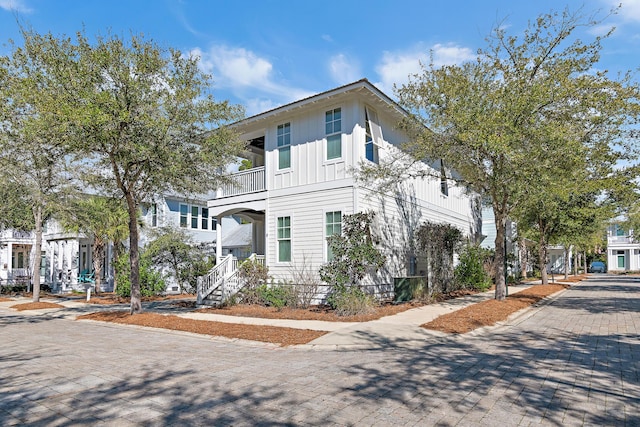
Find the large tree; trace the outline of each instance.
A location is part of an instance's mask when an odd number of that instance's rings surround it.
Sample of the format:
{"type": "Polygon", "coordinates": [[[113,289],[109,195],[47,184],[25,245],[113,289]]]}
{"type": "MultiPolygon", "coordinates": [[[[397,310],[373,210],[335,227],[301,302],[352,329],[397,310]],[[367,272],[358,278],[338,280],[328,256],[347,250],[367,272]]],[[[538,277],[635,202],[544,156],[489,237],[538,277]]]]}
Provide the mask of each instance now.
{"type": "Polygon", "coordinates": [[[0,165],[0,184],[2,196],[0,207],[0,221],[4,227],[35,232],[35,243],[32,250],[30,267],[32,276],[34,303],[40,300],[40,265],[42,254],[43,223],[51,216],[62,209],[67,195],[77,191],[73,178],[69,150],[66,144],[67,130],[65,124],[60,122],[55,112],[59,93],[57,85],[49,79],[41,63],[21,49],[14,49],[11,56],[0,57],[0,165]]]}
{"type": "Polygon", "coordinates": [[[413,113],[413,120],[404,125],[416,136],[407,147],[416,159],[442,158],[460,175],[456,178],[463,184],[483,195],[494,210],[496,231],[495,247],[496,299],[504,299],[506,292],[504,276],[504,239],[507,220],[517,206],[527,199],[529,190],[540,186],[545,175],[555,168],[572,169],[585,158],[593,170],[607,170],[618,160],[622,151],[614,148],[635,141],[626,138],[629,126],[638,123],[638,87],[629,74],[610,78],[606,70],[597,70],[602,40],[610,34],[596,37],[585,43],[574,34],[578,27],[596,27],[600,22],[566,10],[561,13],[543,14],[531,23],[522,35],[509,35],[507,25],[496,25],[487,41],[487,48],[479,50],[476,60],[457,65],[437,67],[431,63],[398,90],[401,103],[413,113]]]}
{"type": "Polygon", "coordinates": [[[127,39],[111,35],[90,40],[81,32],[73,39],[56,37],[50,34],[42,35],[23,29],[24,45],[23,50],[43,64],[49,77],[59,83],[63,90],[58,99],[57,118],[69,128],[68,144],[84,163],[83,177],[89,185],[108,195],[124,199],[128,213],[131,278],[131,314],[142,310],[139,283],[139,235],[138,216],[140,204],[155,194],[169,192],[185,194],[204,193],[213,190],[220,184],[226,166],[243,148],[233,133],[224,125],[241,117],[242,110],[225,102],[216,102],[210,92],[211,78],[199,70],[197,58],[172,49],[164,49],[142,36],[134,35],[127,39]]]}

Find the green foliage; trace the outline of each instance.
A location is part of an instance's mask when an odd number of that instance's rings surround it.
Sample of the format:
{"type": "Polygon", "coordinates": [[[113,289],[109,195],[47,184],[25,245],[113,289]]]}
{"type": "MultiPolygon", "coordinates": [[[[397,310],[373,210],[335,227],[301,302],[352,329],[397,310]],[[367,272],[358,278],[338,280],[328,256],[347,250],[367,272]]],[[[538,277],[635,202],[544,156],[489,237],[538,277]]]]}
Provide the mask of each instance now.
{"type": "MultiPolygon", "coordinates": [[[[166,285],[160,273],[154,270],[151,264],[151,260],[147,257],[143,256],[140,261],[140,291],[142,296],[152,296],[161,294],[166,290],[166,285]]],[[[117,285],[115,291],[116,294],[122,297],[131,297],[131,284],[128,257],[128,253],[124,253],[117,258],[114,265],[116,272],[116,281],[117,285]]]]}
{"type": "Polygon", "coordinates": [[[342,222],[342,234],[334,234],[328,238],[329,246],[334,258],[321,267],[319,272],[321,279],[331,286],[346,287],[358,285],[368,271],[377,271],[384,265],[385,260],[379,250],[374,246],[371,234],[371,224],[375,214],[371,213],[357,213],[350,215],[343,215],[342,222]]]}
{"type": "MultiPolygon", "coordinates": [[[[165,49],[139,35],[134,35],[128,40],[112,34],[90,38],[80,31],[73,38],[44,35],[23,28],[24,45],[12,51],[18,73],[33,70],[36,75],[19,88],[25,102],[2,110],[10,117],[22,117],[19,113],[30,109],[31,95],[37,102],[37,118],[28,129],[38,129],[37,138],[32,138],[40,147],[30,151],[48,156],[42,158],[53,178],[65,172],[64,161],[71,160],[81,161],[82,180],[104,194],[119,195],[126,203],[128,214],[130,259],[131,313],[140,311],[139,230],[137,220],[139,206],[154,193],[173,192],[183,194],[205,193],[218,187],[225,175],[225,166],[234,160],[244,145],[226,125],[242,117],[242,109],[223,102],[216,102],[211,94],[211,78],[198,67],[198,58],[172,49],[165,49]]],[[[2,130],[16,127],[0,126],[2,130]]],[[[22,171],[30,170],[22,164],[22,171]]]]}
{"type": "Polygon", "coordinates": [[[452,291],[455,283],[454,278],[453,257],[454,253],[461,243],[463,235],[459,229],[449,224],[442,224],[425,221],[416,232],[416,236],[420,250],[426,255],[429,268],[429,278],[430,288],[432,292],[444,293],[452,291]]]}
{"type": "Polygon", "coordinates": [[[267,284],[258,287],[257,292],[260,297],[263,305],[270,306],[280,309],[286,306],[289,307],[297,307],[297,296],[293,287],[285,284],[277,284],[265,285],[267,284]]]}
{"type": "Polygon", "coordinates": [[[348,316],[366,314],[372,311],[376,304],[375,299],[360,288],[356,286],[350,286],[338,285],[333,288],[328,298],[327,302],[334,310],[336,315],[343,316],[348,316]]]}
{"type": "Polygon", "coordinates": [[[163,227],[153,233],[153,240],[145,247],[144,256],[150,258],[155,267],[161,267],[169,269],[183,291],[190,293],[194,293],[197,288],[197,278],[206,274],[214,266],[214,260],[209,258],[201,246],[196,245],[190,235],[184,230],[171,227],[163,227]]]}
{"type": "Polygon", "coordinates": [[[462,288],[484,291],[490,288],[492,283],[491,279],[484,267],[485,260],[492,255],[488,250],[484,249],[477,245],[467,245],[462,250],[459,256],[459,262],[454,271],[455,280],[458,286],[462,288]]]}
{"type": "Polygon", "coordinates": [[[248,259],[242,262],[238,267],[238,277],[242,284],[239,293],[239,295],[242,301],[249,304],[264,304],[263,294],[260,290],[261,286],[266,286],[268,278],[268,267],[256,260],[248,259]]]}
{"type": "Polygon", "coordinates": [[[625,180],[608,178],[620,176],[620,160],[635,160],[636,152],[632,146],[640,117],[640,89],[629,72],[612,78],[597,66],[602,48],[601,42],[612,33],[584,41],[573,33],[578,28],[594,28],[602,24],[601,20],[565,10],[561,13],[544,14],[531,21],[524,34],[508,35],[510,26],[496,25],[487,40],[487,47],[479,50],[477,59],[458,65],[438,66],[432,62],[398,90],[400,103],[414,114],[404,126],[413,136],[406,148],[417,159],[443,159],[458,174],[455,179],[488,199],[494,211],[496,226],[496,298],[503,299],[505,294],[503,250],[506,220],[518,205],[529,198],[531,193],[542,192],[556,174],[564,176],[566,171],[579,171],[579,177],[592,176],[606,187],[618,186],[625,180]]]}

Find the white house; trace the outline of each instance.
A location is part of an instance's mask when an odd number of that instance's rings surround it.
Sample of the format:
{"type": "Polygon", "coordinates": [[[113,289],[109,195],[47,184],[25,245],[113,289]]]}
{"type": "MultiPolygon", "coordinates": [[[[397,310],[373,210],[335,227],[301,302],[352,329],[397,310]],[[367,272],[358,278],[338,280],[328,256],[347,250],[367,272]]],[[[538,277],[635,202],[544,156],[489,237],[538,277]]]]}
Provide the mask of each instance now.
{"type": "MultiPolygon", "coordinates": [[[[40,263],[41,284],[47,285],[54,291],[67,291],[84,288],[83,284],[77,282],[81,271],[93,271],[92,248],[92,240],[86,236],[65,231],[55,220],[49,220],[45,225],[43,233],[42,256],[40,263]]],[[[157,196],[153,202],[144,206],[142,210],[142,220],[144,224],[141,235],[141,246],[148,242],[150,231],[156,228],[172,226],[185,228],[197,243],[207,243],[211,245],[212,253],[215,248],[216,230],[216,219],[210,217],[205,201],[187,199],[176,196],[157,196]]],[[[33,255],[35,236],[34,232],[22,232],[14,230],[4,230],[0,235],[0,284],[29,284],[33,269],[36,264],[33,255]]],[[[112,247],[108,247],[103,270],[103,290],[108,291],[113,289],[112,247]]],[[[235,226],[240,226],[237,221],[230,218],[224,220],[227,230],[232,233],[235,226]]],[[[175,284],[169,283],[167,291],[179,291],[175,284]]]]}
{"type": "Polygon", "coordinates": [[[608,227],[607,234],[607,267],[608,271],[616,271],[620,272],[629,271],[640,271],[640,243],[634,237],[633,230],[627,230],[618,223],[613,223],[608,227]]]}
{"type": "MultiPolygon", "coordinates": [[[[361,161],[377,163],[391,155],[409,138],[396,126],[407,114],[400,106],[365,79],[306,98],[245,119],[233,125],[247,143],[245,157],[251,161],[251,168],[235,173],[235,183],[222,187],[208,203],[209,214],[218,219],[217,253],[221,258],[225,243],[223,218],[232,214],[252,223],[251,251],[268,266],[270,275],[276,280],[291,281],[296,268],[311,268],[316,275],[319,268],[329,260],[326,237],[341,231],[342,215],[368,211],[375,212],[374,235],[387,260],[384,269],[368,281],[376,293],[392,290],[394,278],[426,274],[426,267],[418,262],[413,235],[423,221],[446,222],[459,228],[467,235],[477,233],[479,212],[474,211],[474,199],[442,174],[437,178],[408,180],[391,191],[381,191],[374,185],[354,180],[354,170],[361,161]]],[[[200,302],[234,276],[236,263],[232,254],[219,259],[215,270],[204,281],[198,297],[200,302]]],[[[435,168],[444,167],[439,160],[435,168]]]]}

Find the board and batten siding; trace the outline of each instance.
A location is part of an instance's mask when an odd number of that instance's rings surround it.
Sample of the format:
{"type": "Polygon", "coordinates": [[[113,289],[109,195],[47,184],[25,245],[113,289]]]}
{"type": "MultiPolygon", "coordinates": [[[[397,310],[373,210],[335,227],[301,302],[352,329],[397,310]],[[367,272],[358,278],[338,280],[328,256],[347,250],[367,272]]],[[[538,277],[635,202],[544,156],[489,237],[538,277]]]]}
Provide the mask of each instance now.
{"type": "Polygon", "coordinates": [[[298,192],[284,196],[271,197],[268,202],[267,229],[267,245],[266,249],[269,266],[269,273],[276,280],[291,280],[292,265],[296,263],[300,265],[304,263],[316,272],[326,262],[325,247],[325,212],[340,211],[344,214],[353,214],[354,193],[352,185],[346,187],[318,190],[314,191],[310,190],[306,191],[302,188],[298,192]],[[291,246],[292,262],[278,262],[277,243],[277,217],[291,216],[291,246]]]}
{"type": "Polygon", "coordinates": [[[308,110],[303,114],[294,115],[274,123],[265,130],[266,167],[268,172],[267,179],[267,189],[273,190],[338,180],[350,177],[348,169],[354,162],[354,152],[352,148],[354,144],[354,131],[361,126],[357,123],[360,118],[359,103],[351,101],[308,110]],[[342,150],[342,157],[326,161],[325,112],[337,108],[341,108],[342,150]],[[289,122],[291,126],[291,167],[283,170],[278,169],[277,126],[289,122]]]}

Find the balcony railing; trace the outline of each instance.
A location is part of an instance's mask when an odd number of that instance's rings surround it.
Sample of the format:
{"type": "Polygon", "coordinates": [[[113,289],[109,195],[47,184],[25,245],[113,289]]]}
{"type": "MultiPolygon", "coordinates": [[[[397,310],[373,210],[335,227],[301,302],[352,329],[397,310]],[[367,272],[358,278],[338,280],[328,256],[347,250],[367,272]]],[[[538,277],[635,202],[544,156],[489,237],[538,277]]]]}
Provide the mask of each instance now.
{"type": "Polygon", "coordinates": [[[623,244],[636,243],[636,242],[632,236],[608,236],[608,242],[611,244],[623,244]]]}
{"type": "Polygon", "coordinates": [[[233,182],[223,185],[218,192],[218,198],[234,196],[251,193],[263,191],[265,190],[265,167],[262,166],[239,172],[232,175],[233,182]]]}

